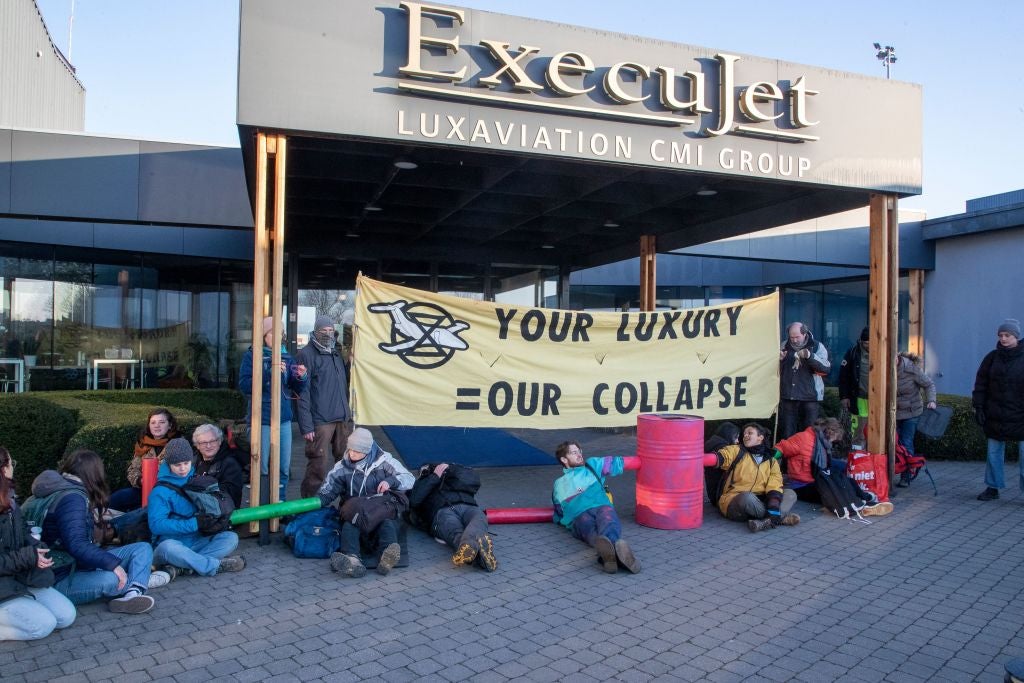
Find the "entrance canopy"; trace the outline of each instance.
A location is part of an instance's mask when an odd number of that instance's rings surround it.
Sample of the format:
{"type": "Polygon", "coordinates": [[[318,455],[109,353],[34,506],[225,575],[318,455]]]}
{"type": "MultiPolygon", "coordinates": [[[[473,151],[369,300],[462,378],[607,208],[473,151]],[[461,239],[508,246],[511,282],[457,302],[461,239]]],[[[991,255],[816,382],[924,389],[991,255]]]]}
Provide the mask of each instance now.
{"type": "Polygon", "coordinates": [[[449,6],[409,2],[310,0],[297,6],[272,0],[241,0],[238,124],[252,189],[257,131],[287,135],[285,220],[289,250],[308,256],[374,260],[388,255],[439,263],[490,264],[498,276],[545,266],[588,267],[636,256],[641,235],[654,235],[660,252],[867,205],[870,192],[901,196],[921,193],[921,92],[919,86],[739,54],[449,6]]]}

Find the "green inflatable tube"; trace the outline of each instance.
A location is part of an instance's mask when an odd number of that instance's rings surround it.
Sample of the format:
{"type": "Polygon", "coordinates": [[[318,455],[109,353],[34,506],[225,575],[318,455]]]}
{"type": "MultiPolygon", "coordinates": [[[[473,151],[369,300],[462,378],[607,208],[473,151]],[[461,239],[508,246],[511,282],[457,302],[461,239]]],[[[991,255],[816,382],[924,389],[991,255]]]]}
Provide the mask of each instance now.
{"type": "Polygon", "coordinates": [[[293,515],[318,509],[322,506],[319,497],[311,497],[297,500],[275,503],[254,507],[238,509],[231,514],[230,521],[233,525],[288,515],[293,515]]]}

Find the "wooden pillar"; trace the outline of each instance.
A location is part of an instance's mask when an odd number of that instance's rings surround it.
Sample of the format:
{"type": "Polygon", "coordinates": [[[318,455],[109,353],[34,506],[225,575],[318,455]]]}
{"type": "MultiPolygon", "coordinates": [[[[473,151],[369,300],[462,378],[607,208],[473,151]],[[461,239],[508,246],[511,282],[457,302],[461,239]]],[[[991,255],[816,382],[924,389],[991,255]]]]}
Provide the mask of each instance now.
{"type": "Polygon", "coordinates": [[[924,335],[924,287],[925,271],[919,269],[909,270],[909,300],[908,321],[909,325],[908,338],[908,351],[922,359],[922,367],[927,367],[924,363],[925,352],[924,335]]]}
{"type": "Polygon", "coordinates": [[[872,193],[870,199],[869,333],[870,347],[867,446],[869,453],[889,453],[890,482],[894,465],[892,449],[895,423],[895,354],[897,338],[898,228],[896,217],[896,200],[895,196],[872,193]]]}
{"type": "MultiPolygon", "coordinates": [[[[284,329],[283,311],[284,269],[286,159],[287,145],[285,136],[278,135],[267,142],[273,141],[273,150],[268,143],[268,152],[274,153],[273,242],[271,307],[273,320],[272,337],[272,368],[279,368],[281,361],[281,341],[284,329]]],[[[274,503],[280,500],[279,486],[280,482],[280,422],[282,387],[282,374],[275,370],[271,377],[271,393],[270,456],[268,464],[270,502],[274,503]]],[[[279,518],[271,518],[269,531],[278,532],[279,518]]]]}
{"type": "MultiPolygon", "coordinates": [[[[250,467],[250,506],[258,506],[260,502],[261,484],[260,478],[262,449],[269,446],[261,443],[261,413],[263,380],[262,376],[263,364],[257,360],[262,352],[262,320],[265,315],[264,305],[267,285],[267,256],[269,249],[269,237],[266,228],[267,188],[267,139],[264,133],[257,132],[255,165],[256,171],[254,213],[254,264],[252,330],[252,375],[250,441],[251,460],[250,467]]],[[[258,532],[258,523],[250,523],[250,532],[258,532]]]]}
{"type": "Polygon", "coordinates": [[[656,290],[656,239],[654,235],[641,235],[640,240],[640,311],[651,311],[655,310],[656,290]]]}

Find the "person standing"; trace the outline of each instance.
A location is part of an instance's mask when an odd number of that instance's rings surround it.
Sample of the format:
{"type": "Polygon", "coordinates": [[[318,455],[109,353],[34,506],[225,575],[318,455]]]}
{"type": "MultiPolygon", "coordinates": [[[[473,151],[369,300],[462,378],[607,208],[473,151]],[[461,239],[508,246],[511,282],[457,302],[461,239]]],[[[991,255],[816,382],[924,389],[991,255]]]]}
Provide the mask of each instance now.
{"type": "Polygon", "coordinates": [[[865,443],[864,430],[868,413],[868,392],[870,368],[869,349],[869,328],[864,327],[858,341],[846,353],[841,363],[839,373],[839,394],[841,403],[844,409],[850,412],[852,444],[861,446],[865,443]]]}
{"type": "MultiPolygon", "coordinates": [[[[934,409],[936,405],[936,392],[934,382],[919,365],[919,357],[909,353],[901,353],[897,356],[896,401],[896,428],[899,441],[910,455],[914,455],[914,439],[919,419],[925,408],[934,409]],[[926,392],[925,403],[922,399],[921,390],[926,392]]],[[[906,487],[910,482],[910,471],[904,471],[897,486],[906,487]]]]}
{"type": "Polygon", "coordinates": [[[824,383],[822,378],[831,371],[827,348],[815,339],[803,322],[793,322],[787,328],[788,339],[783,344],[780,351],[780,391],[779,424],[780,438],[787,438],[813,424],[819,418],[820,404],[824,396],[824,383]]]}
{"type": "Polygon", "coordinates": [[[347,438],[352,431],[351,413],[347,402],[348,386],[346,369],[336,343],[335,323],[327,316],[318,316],[308,344],[297,352],[297,361],[308,369],[309,389],[300,395],[297,412],[300,431],[304,437],[307,466],[300,490],[302,498],[315,496],[327,474],[327,454],[333,457],[332,465],[345,457],[347,438]]]}
{"type": "MultiPolygon", "coordinates": [[[[986,501],[999,499],[999,489],[1005,488],[1004,471],[1005,440],[1017,440],[1019,451],[1024,449],[1024,346],[1020,346],[1021,326],[1017,319],[1007,319],[998,327],[996,348],[988,353],[982,360],[977,373],[972,398],[977,423],[981,426],[987,438],[987,461],[985,473],[986,489],[978,496],[978,500],[986,501]]],[[[1020,457],[1019,487],[1024,492],[1024,457],[1020,457]]]]}

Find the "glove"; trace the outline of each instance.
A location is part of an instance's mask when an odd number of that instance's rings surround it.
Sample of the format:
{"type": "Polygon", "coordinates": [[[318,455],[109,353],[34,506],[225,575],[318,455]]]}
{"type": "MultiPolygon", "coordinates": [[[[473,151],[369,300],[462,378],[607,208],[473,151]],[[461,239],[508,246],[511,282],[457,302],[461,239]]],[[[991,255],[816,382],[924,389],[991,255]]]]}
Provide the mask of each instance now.
{"type": "Polygon", "coordinates": [[[980,427],[984,428],[986,420],[986,415],[984,409],[980,407],[975,407],[975,419],[977,423],[980,427]]]}
{"type": "Polygon", "coordinates": [[[226,530],[229,525],[229,520],[222,517],[201,513],[196,515],[197,524],[199,533],[203,535],[214,535],[226,530]]]}

